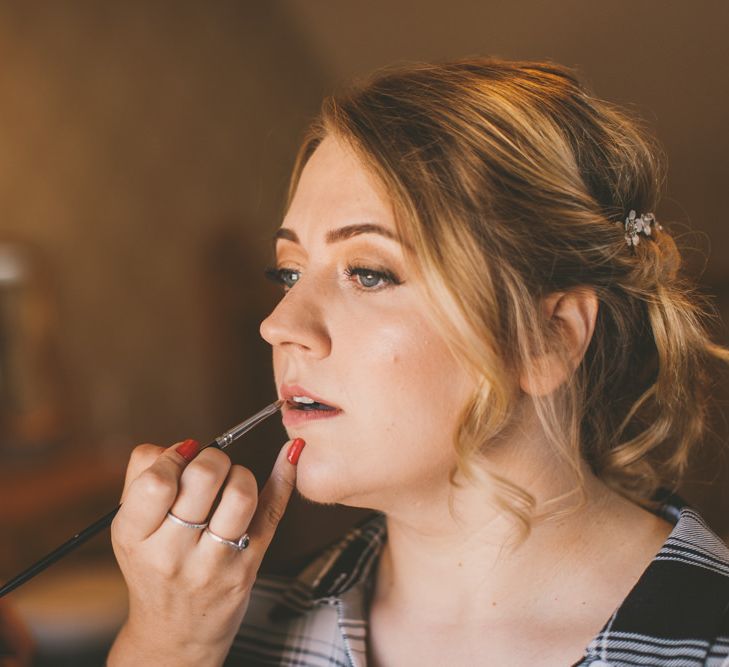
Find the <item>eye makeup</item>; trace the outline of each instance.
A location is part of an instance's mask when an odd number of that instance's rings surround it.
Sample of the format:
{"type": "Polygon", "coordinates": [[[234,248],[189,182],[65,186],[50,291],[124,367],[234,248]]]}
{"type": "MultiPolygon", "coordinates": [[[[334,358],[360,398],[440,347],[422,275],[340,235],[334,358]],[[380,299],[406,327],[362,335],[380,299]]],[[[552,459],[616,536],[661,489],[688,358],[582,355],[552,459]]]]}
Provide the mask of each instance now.
{"type": "MultiPolygon", "coordinates": [[[[387,269],[348,264],[343,271],[345,278],[354,283],[356,288],[368,292],[377,292],[388,287],[400,285],[404,282],[394,273],[387,269]]],[[[265,270],[264,275],[273,282],[282,285],[286,291],[290,289],[300,280],[301,270],[284,267],[270,267],[265,270]]]]}
{"type": "Polygon", "coordinates": [[[392,285],[399,285],[403,283],[394,273],[386,269],[373,269],[362,266],[350,266],[345,269],[345,275],[351,279],[357,277],[360,279],[359,284],[368,291],[378,291],[392,285]],[[377,283],[372,285],[371,280],[384,282],[378,288],[377,283]]]}

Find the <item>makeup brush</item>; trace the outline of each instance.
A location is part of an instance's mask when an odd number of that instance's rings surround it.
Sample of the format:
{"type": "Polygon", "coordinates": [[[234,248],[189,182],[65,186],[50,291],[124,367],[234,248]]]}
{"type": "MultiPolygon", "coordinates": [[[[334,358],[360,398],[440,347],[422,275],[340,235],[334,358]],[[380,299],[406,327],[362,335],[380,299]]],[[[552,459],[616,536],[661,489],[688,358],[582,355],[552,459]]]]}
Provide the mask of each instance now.
{"type": "MultiPolygon", "coordinates": [[[[0,588],[0,597],[4,596],[28,581],[111,524],[119,509],[119,505],[65,542],[9,581],[0,588]]],[[[252,416],[219,436],[203,448],[214,447],[223,450],[235,441],[260,423],[280,410],[285,401],[277,400],[252,416]]]]}

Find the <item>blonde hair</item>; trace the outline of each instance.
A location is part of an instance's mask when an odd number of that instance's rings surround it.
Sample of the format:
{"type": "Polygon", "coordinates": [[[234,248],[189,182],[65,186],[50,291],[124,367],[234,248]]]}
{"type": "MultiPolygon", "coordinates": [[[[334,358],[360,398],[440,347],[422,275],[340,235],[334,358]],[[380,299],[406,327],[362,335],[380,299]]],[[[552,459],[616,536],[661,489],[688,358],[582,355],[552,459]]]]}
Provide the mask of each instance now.
{"type": "Polygon", "coordinates": [[[644,213],[655,211],[662,179],[659,149],[628,115],[589,94],[569,69],[550,63],[470,59],[442,64],[420,64],[382,73],[343,94],[326,98],[301,147],[291,181],[289,201],[308,158],[327,134],[346,142],[382,184],[391,199],[401,237],[408,240],[439,326],[456,354],[480,381],[480,387],[462,413],[455,439],[457,470],[470,479],[486,476],[496,490],[494,501],[512,513],[527,532],[537,509],[532,494],[484,467],[484,452],[512,425],[519,400],[519,373],[531,374],[531,361],[549,351],[567,356],[558,333],[541,314],[540,301],[549,293],[591,288],[600,300],[596,326],[586,354],[570,379],[550,395],[530,397],[549,443],[576,474],[575,492],[582,493],[581,462],[587,462],[596,476],[627,497],[646,504],[660,486],[674,487],[705,427],[708,397],[707,359],[729,360],[729,351],[709,341],[705,322],[713,312],[682,271],[682,258],[666,227],[631,250],[619,225],[631,209],[644,213]]]}

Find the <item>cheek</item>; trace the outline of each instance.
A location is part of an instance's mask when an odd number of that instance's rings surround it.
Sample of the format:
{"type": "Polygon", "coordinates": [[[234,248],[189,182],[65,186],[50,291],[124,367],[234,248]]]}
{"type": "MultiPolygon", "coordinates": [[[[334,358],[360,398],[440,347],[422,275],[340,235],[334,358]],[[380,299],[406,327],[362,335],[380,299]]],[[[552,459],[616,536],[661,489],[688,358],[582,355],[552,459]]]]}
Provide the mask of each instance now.
{"type": "MultiPolygon", "coordinates": [[[[356,504],[364,497],[379,496],[388,490],[423,489],[429,485],[445,483],[454,461],[453,436],[460,411],[470,393],[471,385],[443,342],[416,312],[403,308],[394,313],[367,318],[347,317],[330,323],[331,354],[323,359],[289,358],[290,352],[273,351],[277,381],[289,364],[305,369],[316,386],[325,387],[346,412],[341,417],[288,432],[290,437],[300,436],[308,441],[299,465],[297,486],[302,494],[314,501],[356,504]]],[[[301,383],[307,385],[307,376],[301,376],[301,383]]]]}
{"type": "Polygon", "coordinates": [[[404,416],[419,402],[419,397],[426,384],[431,384],[438,371],[438,361],[432,357],[430,342],[417,332],[414,326],[402,321],[388,323],[380,322],[376,329],[366,333],[362,329],[359,335],[348,336],[342,350],[343,355],[350,360],[347,364],[351,370],[350,379],[346,387],[349,402],[360,407],[359,414],[370,416],[375,419],[389,417],[393,414],[404,416]]]}
{"type": "Polygon", "coordinates": [[[349,358],[354,360],[350,366],[348,375],[351,380],[347,385],[347,402],[352,408],[347,424],[356,431],[350,435],[361,441],[362,456],[369,452],[378,454],[380,461],[408,460],[425,457],[438,461],[453,460],[452,438],[460,411],[470,393],[470,384],[442,341],[416,318],[403,321],[379,326],[368,345],[361,341],[355,348],[347,350],[349,358]]]}

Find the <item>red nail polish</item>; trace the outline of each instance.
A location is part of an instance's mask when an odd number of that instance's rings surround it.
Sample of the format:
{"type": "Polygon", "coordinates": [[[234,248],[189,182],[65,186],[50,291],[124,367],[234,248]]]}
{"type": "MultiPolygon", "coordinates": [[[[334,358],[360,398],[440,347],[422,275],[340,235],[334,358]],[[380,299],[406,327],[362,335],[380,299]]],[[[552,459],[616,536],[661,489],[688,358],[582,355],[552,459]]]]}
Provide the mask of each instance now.
{"type": "Polygon", "coordinates": [[[296,465],[299,459],[301,453],[306,443],[302,438],[295,438],[289,447],[287,454],[287,459],[292,465],[296,465]]]}
{"type": "Polygon", "coordinates": [[[193,439],[188,439],[183,442],[178,448],[177,446],[176,452],[181,456],[188,462],[192,461],[200,450],[200,446],[199,442],[193,439]]]}

